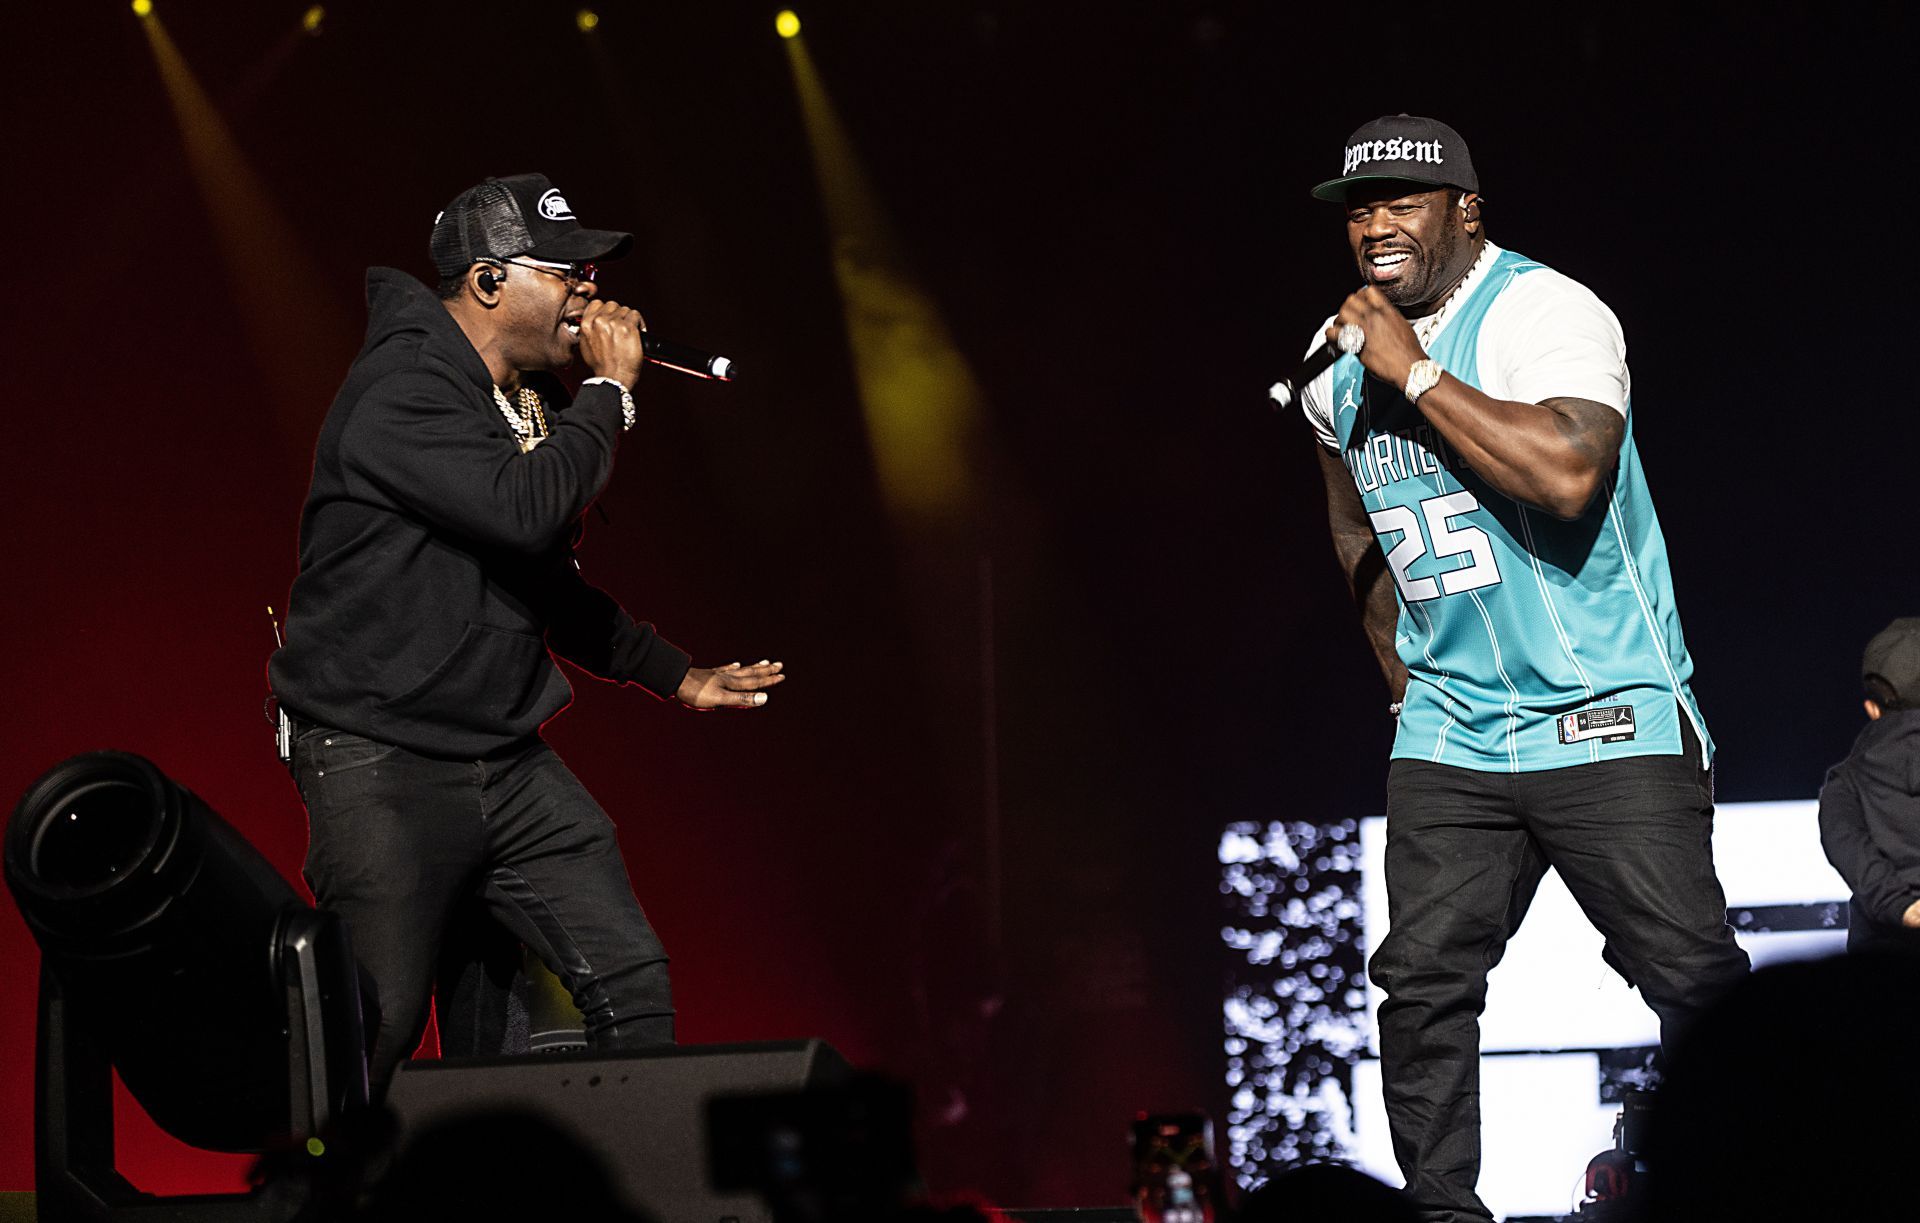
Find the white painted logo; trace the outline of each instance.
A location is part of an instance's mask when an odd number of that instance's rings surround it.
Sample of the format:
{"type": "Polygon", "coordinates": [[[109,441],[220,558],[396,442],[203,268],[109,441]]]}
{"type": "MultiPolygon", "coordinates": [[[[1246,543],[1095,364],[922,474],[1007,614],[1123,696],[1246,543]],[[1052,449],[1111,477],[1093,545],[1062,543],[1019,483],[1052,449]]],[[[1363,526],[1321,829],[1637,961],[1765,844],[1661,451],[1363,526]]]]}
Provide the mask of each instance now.
{"type": "Polygon", "coordinates": [[[1423,162],[1436,165],[1444,162],[1442,141],[1418,141],[1396,138],[1395,139],[1363,141],[1345,148],[1343,173],[1350,174],[1365,163],[1378,160],[1423,162]]]}
{"type": "Polygon", "coordinates": [[[557,188],[550,188],[540,198],[537,204],[538,213],[545,219],[563,221],[575,219],[572,209],[568,203],[557,188]]]}

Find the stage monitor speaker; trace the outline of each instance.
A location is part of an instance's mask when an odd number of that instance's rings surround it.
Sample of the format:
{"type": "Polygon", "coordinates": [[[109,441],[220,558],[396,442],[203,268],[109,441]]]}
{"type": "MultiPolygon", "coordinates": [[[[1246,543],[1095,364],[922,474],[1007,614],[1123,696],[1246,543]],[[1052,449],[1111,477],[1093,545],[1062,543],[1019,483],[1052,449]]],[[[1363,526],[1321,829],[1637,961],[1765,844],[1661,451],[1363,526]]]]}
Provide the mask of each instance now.
{"type": "Polygon", "coordinates": [[[478,1113],[517,1111],[534,1115],[569,1133],[607,1165],[626,1204],[660,1223],[772,1223],[765,1203],[753,1195],[721,1195],[709,1188],[706,1105],[714,1097],[794,1091],[844,1083],[851,1073],[845,1060],[822,1040],[674,1047],[619,1054],[552,1054],[499,1058],[410,1062],[396,1076],[387,1099],[401,1127],[401,1160],[411,1139],[434,1125],[478,1113]]]}

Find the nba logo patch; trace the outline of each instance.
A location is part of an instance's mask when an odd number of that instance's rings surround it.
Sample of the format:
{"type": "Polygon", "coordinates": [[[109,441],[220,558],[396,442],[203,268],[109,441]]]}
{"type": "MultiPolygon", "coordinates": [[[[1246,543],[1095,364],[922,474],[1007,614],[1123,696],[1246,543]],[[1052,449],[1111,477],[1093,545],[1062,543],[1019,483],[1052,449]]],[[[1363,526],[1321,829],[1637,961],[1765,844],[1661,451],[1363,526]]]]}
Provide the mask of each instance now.
{"type": "Polygon", "coordinates": [[[1567,746],[1598,738],[1603,743],[1626,741],[1635,738],[1634,710],[1631,705],[1598,707],[1562,715],[1558,720],[1559,741],[1567,746]]]}

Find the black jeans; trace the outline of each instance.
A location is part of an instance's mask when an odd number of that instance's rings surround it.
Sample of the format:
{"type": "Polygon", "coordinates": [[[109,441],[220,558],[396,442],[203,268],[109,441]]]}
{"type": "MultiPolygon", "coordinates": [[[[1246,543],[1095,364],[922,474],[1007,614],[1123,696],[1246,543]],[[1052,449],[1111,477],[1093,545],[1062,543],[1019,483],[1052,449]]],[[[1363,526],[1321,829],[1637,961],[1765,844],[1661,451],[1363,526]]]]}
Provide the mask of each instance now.
{"type": "Polygon", "coordinates": [[[370,1085],[378,1099],[423,1034],[441,949],[452,915],[477,897],[491,916],[534,950],[568,987],[585,1019],[590,1046],[605,1049],[672,1043],[673,1015],[665,951],[634,897],[611,820],[548,746],[535,740],[512,754],[476,761],[442,760],[330,728],[306,726],[295,738],[291,770],[307,807],[311,838],[303,872],[319,906],[347,919],[356,957],[373,982],[380,1019],[369,1062],[370,1085]]]}
{"type": "Polygon", "coordinates": [[[1384,1092],[1395,1152],[1411,1195],[1433,1223],[1492,1219],[1475,1190],[1479,1172],[1479,1018],[1485,1005],[1487,973],[1499,962],[1548,868],[1554,868],[1606,942],[1606,958],[1642,995],[1661,1020],[1662,1045],[1671,1047],[1676,1031],[1749,970],[1747,955],[1736,944],[1711,856],[1712,775],[1699,767],[1699,744],[1688,730],[1681,755],[1630,758],[1533,773],[1487,773],[1413,760],[1394,760],[1389,771],[1386,870],[1391,930],[1368,964],[1371,978],[1387,994],[1378,1012],[1384,1092]]]}
{"type": "Polygon", "coordinates": [[[1850,901],[1846,949],[1850,954],[1889,955],[1911,958],[1920,957],[1920,930],[1896,924],[1891,925],[1876,921],[1866,913],[1856,898],[1850,901]]]}

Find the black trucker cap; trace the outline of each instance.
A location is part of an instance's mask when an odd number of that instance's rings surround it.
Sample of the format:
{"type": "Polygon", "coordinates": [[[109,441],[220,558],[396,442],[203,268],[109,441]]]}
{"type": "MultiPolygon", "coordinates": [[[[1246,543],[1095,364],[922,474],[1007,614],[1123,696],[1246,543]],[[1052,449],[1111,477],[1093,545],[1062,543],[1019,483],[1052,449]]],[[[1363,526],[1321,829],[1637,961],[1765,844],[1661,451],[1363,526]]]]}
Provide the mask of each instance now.
{"type": "Polygon", "coordinates": [[[1868,643],[1863,656],[1862,669],[1863,679],[1877,676],[1891,687],[1906,707],[1920,708],[1920,617],[1906,617],[1895,620],[1868,643]]]}
{"type": "Polygon", "coordinates": [[[1355,130],[1344,145],[1342,176],[1317,185],[1310,194],[1320,199],[1344,203],[1349,185],[1363,182],[1389,180],[1431,184],[1436,187],[1450,186],[1477,193],[1480,187],[1466,143],[1450,126],[1430,118],[1401,114],[1377,118],[1355,130]]]}
{"type": "Polygon", "coordinates": [[[522,256],[562,263],[585,262],[622,256],[632,247],[632,234],[581,227],[565,197],[544,174],[524,174],[486,180],[460,194],[436,217],[430,240],[430,256],[437,272],[444,278],[457,276],[477,261],[522,256]]]}

